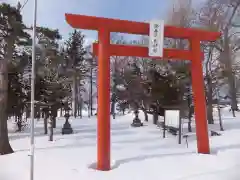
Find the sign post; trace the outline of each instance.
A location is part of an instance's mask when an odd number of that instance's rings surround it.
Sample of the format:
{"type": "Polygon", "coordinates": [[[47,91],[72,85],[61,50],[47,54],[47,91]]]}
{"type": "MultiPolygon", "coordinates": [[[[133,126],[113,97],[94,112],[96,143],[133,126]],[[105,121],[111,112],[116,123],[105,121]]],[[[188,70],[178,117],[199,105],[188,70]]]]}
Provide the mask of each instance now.
{"type": "Polygon", "coordinates": [[[178,143],[181,144],[182,136],[182,120],[180,116],[179,117],[179,132],[178,143]]]}
{"type": "Polygon", "coordinates": [[[154,57],[163,57],[164,38],[164,21],[162,20],[153,20],[150,22],[149,35],[149,47],[148,45],[149,51],[149,56],[154,57]]]}
{"type": "MultiPolygon", "coordinates": [[[[178,132],[178,143],[181,144],[181,140],[182,136],[181,138],[182,130],[182,123],[180,115],[180,111],[178,110],[165,110],[165,123],[164,127],[166,125],[167,127],[176,129],[178,132]]],[[[164,133],[164,138],[165,136],[165,131],[164,133]]]]}
{"type": "Polygon", "coordinates": [[[164,110],[164,116],[163,129],[163,138],[167,137],[166,136],[166,114],[164,110]]]}

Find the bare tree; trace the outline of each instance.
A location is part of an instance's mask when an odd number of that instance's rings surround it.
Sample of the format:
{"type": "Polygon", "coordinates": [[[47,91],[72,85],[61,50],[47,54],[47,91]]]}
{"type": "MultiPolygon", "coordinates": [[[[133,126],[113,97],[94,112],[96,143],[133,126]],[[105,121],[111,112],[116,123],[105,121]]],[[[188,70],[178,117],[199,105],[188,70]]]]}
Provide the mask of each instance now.
{"type": "MultiPolygon", "coordinates": [[[[127,60],[128,57],[111,56],[111,69],[110,71],[112,75],[112,79],[111,94],[111,107],[110,111],[113,118],[114,120],[116,115],[115,108],[116,110],[117,97],[116,93],[118,84],[118,80],[117,79],[119,78],[120,72],[126,64],[127,60]]],[[[116,44],[124,44],[128,43],[124,40],[123,36],[117,33],[112,33],[111,36],[111,43],[116,44]]]]}
{"type": "MultiPolygon", "coordinates": [[[[169,67],[177,72],[178,72],[178,78],[181,84],[183,84],[181,91],[183,97],[183,101],[182,102],[179,106],[179,107],[181,111],[181,116],[188,117],[188,130],[191,131],[191,125],[193,112],[192,96],[190,70],[190,62],[186,61],[170,61],[167,63],[169,63],[171,67],[169,67]],[[185,102],[184,99],[185,99],[187,100],[185,102]]],[[[197,14],[195,10],[192,5],[192,0],[181,0],[176,2],[173,6],[172,10],[169,11],[169,16],[168,23],[172,25],[189,28],[194,26],[196,22],[196,16],[197,14]]],[[[187,40],[181,39],[170,39],[170,41],[168,41],[168,45],[172,48],[183,49],[189,49],[189,43],[187,40]]]]}
{"type": "Polygon", "coordinates": [[[234,117],[235,115],[234,111],[238,110],[237,101],[237,93],[235,75],[236,75],[233,68],[234,60],[234,56],[236,52],[240,50],[240,42],[239,44],[240,38],[238,37],[240,24],[237,23],[240,17],[239,10],[240,12],[240,0],[208,0],[203,8],[201,13],[202,17],[200,18],[205,18],[206,22],[210,24],[214,25],[214,29],[222,32],[221,38],[218,42],[213,45],[219,51],[220,55],[220,61],[223,65],[224,69],[224,73],[226,77],[229,88],[229,95],[231,99],[231,107],[234,117]]]}

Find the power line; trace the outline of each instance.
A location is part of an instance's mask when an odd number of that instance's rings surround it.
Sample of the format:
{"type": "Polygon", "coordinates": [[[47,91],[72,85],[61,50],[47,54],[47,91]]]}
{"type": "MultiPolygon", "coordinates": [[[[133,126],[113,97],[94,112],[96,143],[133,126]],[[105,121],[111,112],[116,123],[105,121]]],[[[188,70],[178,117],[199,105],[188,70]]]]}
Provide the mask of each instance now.
{"type": "Polygon", "coordinates": [[[21,12],[25,6],[29,1],[30,0],[25,0],[25,1],[22,6],[20,10],[21,12]]]}

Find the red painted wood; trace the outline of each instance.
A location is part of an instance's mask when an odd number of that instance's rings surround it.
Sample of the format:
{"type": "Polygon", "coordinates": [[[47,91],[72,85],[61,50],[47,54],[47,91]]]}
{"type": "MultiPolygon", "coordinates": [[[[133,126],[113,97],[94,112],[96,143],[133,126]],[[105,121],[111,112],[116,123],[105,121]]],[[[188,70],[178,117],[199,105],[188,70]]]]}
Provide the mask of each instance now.
{"type": "MultiPolygon", "coordinates": [[[[110,62],[109,58],[111,55],[124,56],[131,56],[148,57],[148,49],[145,47],[130,46],[122,45],[110,45],[110,32],[118,32],[134,34],[149,35],[149,23],[128,21],[124,20],[112,19],[89,16],[70,14],[66,14],[66,21],[74,28],[86,29],[99,31],[99,44],[94,44],[94,51],[98,56],[98,132],[98,153],[97,170],[110,170],[110,91],[110,62]]],[[[196,130],[198,151],[200,153],[210,153],[208,133],[206,111],[206,106],[204,90],[204,86],[203,73],[201,61],[202,55],[200,47],[200,41],[214,41],[221,36],[219,32],[210,32],[202,30],[169,26],[165,26],[164,33],[164,37],[177,38],[182,38],[189,39],[191,46],[190,50],[165,49],[163,58],[190,60],[192,61],[192,83],[194,95],[196,130]]],[[[152,57],[155,59],[162,59],[159,57],[152,57]]]]}
{"type": "Polygon", "coordinates": [[[103,170],[105,171],[110,170],[110,104],[110,58],[108,48],[109,48],[110,36],[110,32],[104,29],[100,29],[99,32],[99,54],[98,59],[99,57],[98,66],[98,90],[97,88],[98,96],[98,101],[97,116],[98,120],[97,133],[97,139],[98,143],[97,150],[97,159],[98,157],[97,165],[97,169],[99,170],[103,170]]]}
{"type": "MultiPolygon", "coordinates": [[[[135,34],[148,35],[149,33],[149,25],[148,23],[140,22],[129,21],[125,20],[113,19],[98,17],[81,15],[71,14],[66,14],[66,21],[74,28],[84,29],[95,30],[99,30],[99,28],[103,28],[107,29],[111,32],[120,32],[124,33],[135,34]]],[[[203,30],[188,28],[177,27],[173,26],[170,26],[166,25],[164,31],[164,35],[165,37],[176,38],[182,38],[189,39],[192,37],[200,37],[201,42],[202,41],[214,41],[220,36],[220,32],[211,32],[203,30]]]]}
{"type": "MultiPolygon", "coordinates": [[[[135,46],[125,45],[115,45],[111,44],[108,50],[111,56],[128,56],[143,57],[155,59],[162,59],[159,57],[149,57],[148,52],[148,48],[146,47],[135,46]]],[[[188,50],[170,49],[164,49],[163,57],[166,58],[170,59],[187,60],[191,60],[192,56],[191,52],[187,51],[188,50]]],[[[98,55],[98,46],[100,46],[96,43],[94,43],[93,46],[93,53],[96,55],[98,55]]]]}
{"type": "Polygon", "coordinates": [[[207,116],[206,107],[206,102],[204,84],[204,80],[202,66],[201,51],[200,42],[198,38],[198,37],[191,39],[190,45],[191,43],[192,62],[191,66],[192,82],[193,94],[194,106],[195,118],[197,141],[198,152],[206,154],[210,153],[209,141],[208,132],[207,116]]]}

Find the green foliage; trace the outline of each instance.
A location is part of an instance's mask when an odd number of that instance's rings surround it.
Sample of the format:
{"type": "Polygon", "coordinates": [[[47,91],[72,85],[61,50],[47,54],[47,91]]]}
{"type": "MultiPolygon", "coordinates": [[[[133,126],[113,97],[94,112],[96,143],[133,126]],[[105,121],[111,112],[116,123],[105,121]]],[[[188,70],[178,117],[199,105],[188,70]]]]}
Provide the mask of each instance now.
{"type": "Polygon", "coordinates": [[[8,37],[13,36],[16,38],[15,40],[17,44],[23,42],[23,40],[29,39],[30,35],[23,30],[27,27],[23,24],[22,19],[22,17],[20,13],[20,10],[14,7],[12,7],[8,4],[4,3],[1,3],[0,6],[0,39],[2,43],[1,43],[2,45],[4,39],[6,43],[6,38],[10,38],[8,37]]]}
{"type": "Polygon", "coordinates": [[[23,71],[21,71],[21,67],[20,63],[15,63],[17,64],[11,63],[10,62],[8,69],[9,67],[8,80],[8,104],[7,109],[8,115],[14,115],[21,116],[23,112],[25,105],[27,101],[27,97],[24,91],[24,83],[22,78],[23,74],[23,71]]]}
{"type": "Polygon", "coordinates": [[[134,64],[126,68],[124,72],[121,76],[121,78],[118,78],[118,83],[124,85],[124,89],[118,89],[116,94],[119,105],[119,109],[122,105],[124,108],[126,104],[130,104],[134,108],[141,108],[143,103],[144,105],[149,107],[153,104],[157,104],[162,107],[167,106],[175,105],[180,103],[182,96],[180,89],[181,89],[181,85],[180,81],[176,78],[176,74],[173,73],[159,72],[156,67],[151,68],[143,74],[141,69],[136,63],[132,63],[134,64]]]}
{"type": "Polygon", "coordinates": [[[87,68],[87,64],[86,60],[84,56],[85,56],[87,52],[85,48],[84,47],[84,36],[81,32],[81,31],[74,30],[74,32],[70,34],[70,35],[69,39],[65,42],[66,47],[65,50],[65,57],[64,66],[65,70],[69,77],[77,76],[79,80],[82,80],[86,75],[88,69],[87,68]]]}
{"type": "Polygon", "coordinates": [[[26,103],[26,94],[24,90],[24,83],[23,78],[24,70],[28,63],[28,59],[27,55],[23,52],[19,51],[16,47],[20,47],[27,44],[29,42],[30,36],[23,30],[27,27],[22,23],[22,17],[18,8],[12,7],[8,4],[4,3],[0,3],[0,40],[1,44],[0,45],[1,52],[0,54],[1,60],[7,60],[8,66],[8,98],[7,111],[9,116],[15,114],[20,115],[23,111],[24,107],[24,103],[26,103]],[[14,46],[10,46],[11,43],[14,46]],[[12,54],[8,53],[12,52],[12,54]]]}
{"type": "MultiPolygon", "coordinates": [[[[60,108],[65,101],[71,96],[71,86],[72,77],[76,76],[79,81],[83,80],[87,71],[84,55],[87,53],[83,46],[84,40],[84,35],[79,31],[75,31],[71,34],[69,39],[66,43],[66,49],[59,49],[59,40],[61,39],[61,35],[57,29],[52,29],[45,27],[37,27],[37,32],[36,36],[38,40],[38,43],[36,47],[36,66],[35,89],[35,100],[38,101],[40,106],[44,105],[54,106],[54,108],[60,108]]],[[[8,64],[9,73],[8,74],[8,115],[15,115],[23,113],[25,108],[30,109],[30,97],[31,89],[30,85],[31,75],[31,48],[28,47],[32,42],[29,35],[25,30],[33,28],[27,28],[22,22],[22,18],[19,8],[12,7],[8,4],[2,3],[0,5],[0,32],[1,49],[4,50],[4,49],[8,43],[9,38],[13,38],[14,43],[12,59],[8,64]],[[17,48],[19,47],[24,47],[21,49],[17,48]]],[[[2,60],[6,56],[6,51],[0,51],[2,60]]]]}
{"type": "Polygon", "coordinates": [[[60,72],[60,68],[63,62],[63,58],[62,54],[59,50],[58,46],[58,41],[61,37],[58,30],[52,30],[48,28],[39,27],[37,30],[37,36],[39,40],[39,46],[42,47],[39,51],[37,59],[38,60],[37,65],[36,84],[35,99],[40,102],[40,106],[45,104],[51,108],[57,109],[61,108],[66,97],[68,97],[70,94],[69,84],[65,80],[65,75],[60,72]]]}

